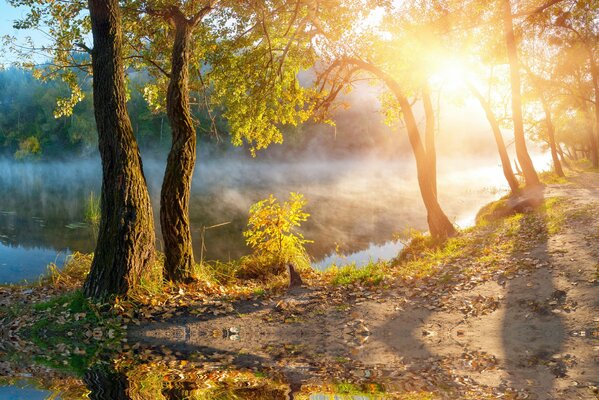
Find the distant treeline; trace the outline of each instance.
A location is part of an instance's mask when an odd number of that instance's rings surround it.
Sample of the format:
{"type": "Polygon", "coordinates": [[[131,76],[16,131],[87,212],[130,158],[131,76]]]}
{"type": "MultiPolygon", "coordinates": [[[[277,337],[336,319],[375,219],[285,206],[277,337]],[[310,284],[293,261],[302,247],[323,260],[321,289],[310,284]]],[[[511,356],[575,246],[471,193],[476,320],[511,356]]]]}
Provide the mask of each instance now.
{"type": "MultiPolygon", "coordinates": [[[[64,82],[57,80],[44,81],[36,79],[30,71],[11,68],[0,71],[0,155],[17,159],[57,159],[95,155],[97,151],[97,133],[94,119],[90,78],[83,80],[84,99],[74,107],[73,114],[67,117],[54,118],[57,98],[70,96],[69,88],[64,82]]],[[[307,154],[328,156],[365,155],[373,153],[397,154],[405,143],[405,139],[383,123],[375,97],[357,94],[351,99],[355,106],[359,102],[359,106],[337,112],[335,118],[336,126],[307,123],[301,127],[285,127],[285,143],[281,146],[274,145],[258,156],[275,157],[307,154]]],[[[147,79],[141,73],[130,73],[129,78],[129,95],[128,108],[134,132],[143,151],[164,153],[169,148],[171,140],[170,128],[165,113],[156,113],[151,111],[140,90],[147,79]]],[[[202,96],[197,94],[192,99],[194,116],[199,136],[198,146],[200,150],[220,154],[233,148],[229,140],[227,123],[222,118],[222,111],[213,110],[208,114],[202,104],[202,96]]],[[[239,151],[243,155],[249,152],[239,151]]]]}
{"type": "MultiPolygon", "coordinates": [[[[30,71],[12,68],[0,71],[0,155],[23,159],[60,158],[78,156],[88,156],[97,152],[97,135],[92,103],[91,78],[83,82],[84,98],[74,108],[72,116],[55,118],[54,114],[57,99],[70,96],[69,88],[64,82],[57,80],[44,81],[36,79],[30,71]]],[[[170,129],[165,113],[152,113],[138,88],[143,86],[144,78],[142,74],[130,74],[129,79],[130,86],[128,107],[133,128],[141,147],[147,150],[158,150],[170,147],[170,129]]],[[[207,113],[198,109],[194,114],[199,131],[206,132],[210,130],[213,124],[207,113]]],[[[226,127],[218,115],[212,115],[219,131],[226,132],[226,127]]],[[[210,141],[209,135],[203,135],[199,140],[210,141]]]]}

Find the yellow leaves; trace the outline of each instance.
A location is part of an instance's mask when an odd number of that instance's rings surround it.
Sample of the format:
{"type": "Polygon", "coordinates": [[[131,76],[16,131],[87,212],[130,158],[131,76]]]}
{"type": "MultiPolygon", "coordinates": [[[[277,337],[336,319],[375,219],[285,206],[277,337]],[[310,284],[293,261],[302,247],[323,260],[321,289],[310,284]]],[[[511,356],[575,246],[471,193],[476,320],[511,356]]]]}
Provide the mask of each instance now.
{"type": "Polygon", "coordinates": [[[300,226],[310,215],[302,210],[307,203],[302,194],[291,192],[288,200],[281,204],[272,194],[266,199],[258,202],[251,206],[247,230],[243,233],[247,244],[253,249],[256,256],[270,260],[270,264],[279,266],[287,262],[293,261],[294,256],[305,252],[303,245],[308,242],[301,233],[295,232],[295,228],[300,226]]]}

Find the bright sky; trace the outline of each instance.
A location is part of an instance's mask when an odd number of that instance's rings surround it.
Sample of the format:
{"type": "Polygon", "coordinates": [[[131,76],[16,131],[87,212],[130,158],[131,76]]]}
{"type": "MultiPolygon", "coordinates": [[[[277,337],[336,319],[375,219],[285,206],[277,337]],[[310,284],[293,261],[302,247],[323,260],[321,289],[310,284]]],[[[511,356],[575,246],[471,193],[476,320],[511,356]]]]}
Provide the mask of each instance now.
{"type": "MultiPolygon", "coordinates": [[[[24,31],[17,30],[13,28],[13,24],[14,20],[19,19],[26,16],[26,8],[20,8],[18,9],[13,7],[5,0],[0,0],[0,37],[4,37],[6,35],[14,36],[19,39],[23,39],[29,36],[33,39],[36,44],[42,44],[47,41],[43,34],[39,32],[30,30],[24,31]]],[[[2,48],[0,51],[0,64],[8,64],[13,60],[6,49],[2,48]]]]}

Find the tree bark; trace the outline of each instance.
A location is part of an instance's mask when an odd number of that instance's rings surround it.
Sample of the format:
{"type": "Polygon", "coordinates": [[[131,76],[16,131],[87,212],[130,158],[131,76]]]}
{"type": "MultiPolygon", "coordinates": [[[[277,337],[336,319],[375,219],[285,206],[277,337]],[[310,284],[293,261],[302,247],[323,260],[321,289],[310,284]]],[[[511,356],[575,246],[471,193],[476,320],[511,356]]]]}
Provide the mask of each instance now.
{"type": "Polygon", "coordinates": [[[517,194],[520,190],[518,181],[513,171],[502,134],[500,128],[500,126],[492,110],[490,105],[478,90],[471,84],[467,83],[468,87],[472,94],[476,97],[484,111],[492,129],[497,148],[500,158],[504,175],[510,187],[512,194],[517,194]]]}
{"type": "Polygon", "coordinates": [[[512,98],[512,117],[514,125],[514,133],[516,153],[519,163],[522,169],[525,180],[527,186],[534,186],[541,185],[526,146],[522,112],[521,83],[516,41],[514,33],[510,0],[502,0],[502,11],[503,27],[510,69],[510,78],[512,98]]]}
{"type": "Polygon", "coordinates": [[[90,272],[84,285],[84,295],[97,299],[103,299],[114,294],[125,295],[140,282],[143,276],[150,272],[154,263],[155,249],[155,238],[153,216],[139,152],[127,111],[122,48],[121,18],[118,0],[88,0],[94,45],[92,54],[94,110],[99,138],[99,149],[102,162],[103,174],[101,202],[101,217],[95,253],[90,272]]]}
{"type": "Polygon", "coordinates": [[[93,367],[86,372],[83,379],[89,391],[89,399],[94,400],[105,400],[109,399],[114,400],[132,400],[128,393],[129,389],[129,385],[127,377],[123,374],[107,370],[103,367],[93,367]]]}
{"type": "Polygon", "coordinates": [[[171,71],[166,100],[168,116],[172,131],[172,144],[168,157],[161,193],[160,219],[162,234],[164,242],[165,260],[164,270],[165,278],[171,281],[184,282],[192,279],[194,262],[189,214],[190,191],[196,158],[196,132],[191,115],[189,95],[189,64],[191,41],[193,27],[192,22],[187,19],[178,8],[173,7],[171,14],[171,19],[175,29],[175,40],[173,46],[171,60],[171,71]]]}
{"type": "Polygon", "coordinates": [[[426,155],[430,180],[430,182],[434,195],[437,196],[437,174],[436,157],[435,134],[435,119],[434,110],[431,99],[430,88],[426,83],[423,88],[423,102],[426,122],[425,131],[425,137],[426,155]]]}
{"type": "Polygon", "coordinates": [[[563,177],[565,176],[559,158],[555,138],[555,129],[551,117],[551,112],[550,107],[547,101],[541,93],[541,99],[543,108],[546,118],[546,122],[548,139],[553,163],[555,172],[558,176],[563,177]]]}

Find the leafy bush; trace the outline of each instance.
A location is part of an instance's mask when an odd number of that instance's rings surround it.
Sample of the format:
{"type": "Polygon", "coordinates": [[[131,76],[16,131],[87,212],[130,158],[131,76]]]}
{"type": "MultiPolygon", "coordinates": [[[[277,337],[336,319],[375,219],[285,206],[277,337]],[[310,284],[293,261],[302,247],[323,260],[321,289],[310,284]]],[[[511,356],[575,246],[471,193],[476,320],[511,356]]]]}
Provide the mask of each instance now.
{"type": "Polygon", "coordinates": [[[15,159],[20,160],[29,158],[38,157],[41,153],[41,146],[39,141],[37,137],[33,136],[30,136],[20,141],[19,146],[19,150],[16,151],[14,155],[15,159]]]}
{"type": "Polygon", "coordinates": [[[305,243],[310,243],[297,229],[310,215],[302,210],[307,203],[302,194],[291,192],[288,200],[282,204],[272,195],[267,199],[258,202],[250,207],[247,229],[243,234],[246,239],[246,244],[253,249],[253,255],[243,263],[244,275],[263,276],[284,272],[285,263],[292,262],[299,269],[306,268],[310,266],[309,258],[304,247],[305,243]]]}

